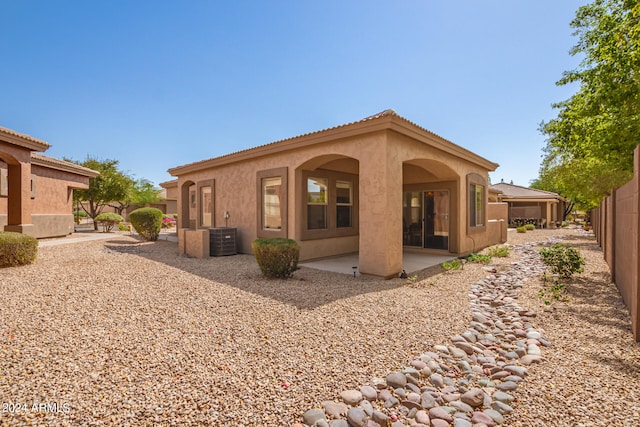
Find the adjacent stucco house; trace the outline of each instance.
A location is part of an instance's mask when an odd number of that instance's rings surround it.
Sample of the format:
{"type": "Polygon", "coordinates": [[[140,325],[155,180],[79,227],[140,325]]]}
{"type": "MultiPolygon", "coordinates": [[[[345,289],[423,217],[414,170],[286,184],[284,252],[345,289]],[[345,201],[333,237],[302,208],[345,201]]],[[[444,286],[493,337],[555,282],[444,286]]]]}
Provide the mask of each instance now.
{"type": "Polygon", "coordinates": [[[500,241],[506,228],[506,206],[488,204],[488,172],[496,169],[497,165],[413,123],[390,110],[355,122],[279,141],[223,156],[172,168],[168,172],[177,178],[177,202],[180,252],[198,256],[208,256],[208,228],[227,226],[237,228],[238,252],[251,254],[251,242],[258,237],[285,237],[295,239],[301,246],[300,260],[307,260],[359,252],[358,267],[361,273],[387,277],[395,276],[402,268],[403,251],[408,250],[446,254],[467,254],[500,241]]]}
{"type": "Polygon", "coordinates": [[[48,149],[50,144],[32,137],[0,126],[0,230],[20,232],[39,238],[69,235],[74,231],[73,202],[73,189],[87,189],[89,184],[89,178],[97,176],[98,172],[72,163],[46,156],[39,153],[48,149]]]}
{"type": "Polygon", "coordinates": [[[524,223],[532,223],[538,227],[545,228],[555,228],[557,222],[561,222],[564,217],[564,212],[567,205],[566,199],[556,193],[547,191],[534,189],[508,183],[503,182],[490,186],[490,193],[495,196],[495,201],[508,204],[508,214],[509,224],[512,226],[522,225],[524,223]]]}

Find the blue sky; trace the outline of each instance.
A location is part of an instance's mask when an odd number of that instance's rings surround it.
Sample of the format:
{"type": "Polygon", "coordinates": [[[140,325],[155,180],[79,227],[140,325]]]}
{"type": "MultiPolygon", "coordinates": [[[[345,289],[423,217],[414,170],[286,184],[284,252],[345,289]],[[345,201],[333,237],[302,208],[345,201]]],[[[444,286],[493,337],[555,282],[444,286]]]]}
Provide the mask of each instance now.
{"type": "Polygon", "coordinates": [[[539,123],[557,116],[550,104],[569,98],[577,87],[555,87],[563,72],[575,68],[580,60],[567,53],[576,42],[569,24],[584,1],[562,0],[513,1],[419,0],[171,1],[1,0],[3,22],[0,26],[0,125],[47,141],[53,146],[43,154],[82,161],[88,156],[100,159],[117,159],[123,172],[158,183],[173,179],[167,172],[169,168],[361,119],[390,107],[404,117],[500,165],[491,176],[492,182],[506,181],[525,186],[537,176],[545,140],[538,130],[539,123]]]}

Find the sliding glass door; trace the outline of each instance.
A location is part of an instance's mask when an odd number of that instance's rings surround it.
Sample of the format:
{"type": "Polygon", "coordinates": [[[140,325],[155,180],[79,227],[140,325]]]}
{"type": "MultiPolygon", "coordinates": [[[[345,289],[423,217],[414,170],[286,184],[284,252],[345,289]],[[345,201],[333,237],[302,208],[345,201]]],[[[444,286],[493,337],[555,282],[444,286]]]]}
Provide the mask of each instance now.
{"type": "Polygon", "coordinates": [[[448,250],[449,246],[448,242],[449,234],[449,215],[450,201],[449,192],[445,190],[439,191],[413,192],[405,192],[403,196],[403,243],[405,246],[435,249],[441,249],[448,250]]]}

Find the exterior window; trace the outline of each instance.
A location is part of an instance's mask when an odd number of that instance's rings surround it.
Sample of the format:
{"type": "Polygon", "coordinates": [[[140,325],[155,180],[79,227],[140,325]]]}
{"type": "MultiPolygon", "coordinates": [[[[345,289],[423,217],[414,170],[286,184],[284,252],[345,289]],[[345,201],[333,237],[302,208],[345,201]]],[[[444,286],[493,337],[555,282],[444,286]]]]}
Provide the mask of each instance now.
{"type": "Polygon", "coordinates": [[[352,183],[347,181],[336,181],[336,228],[345,228],[352,227],[352,208],[353,204],[352,191],[352,183]]]}
{"type": "Polygon", "coordinates": [[[200,188],[201,196],[201,206],[200,210],[201,214],[201,225],[204,227],[212,227],[212,187],[208,186],[204,186],[200,188]]]}
{"type": "Polygon", "coordinates": [[[263,215],[263,219],[262,226],[264,230],[282,230],[281,203],[281,196],[282,180],[279,176],[275,178],[268,178],[262,179],[262,199],[263,205],[262,209],[263,215]]]}
{"type": "Polygon", "coordinates": [[[311,230],[322,229],[327,229],[327,179],[323,178],[313,178],[311,177],[307,179],[307,229],[311,230]]]}
{"type": "Polygon", "coordinates": [[[472,184],[469,187],[469,225],[472,227],[478,227],[484,225],[484,186],[472,184]]]}

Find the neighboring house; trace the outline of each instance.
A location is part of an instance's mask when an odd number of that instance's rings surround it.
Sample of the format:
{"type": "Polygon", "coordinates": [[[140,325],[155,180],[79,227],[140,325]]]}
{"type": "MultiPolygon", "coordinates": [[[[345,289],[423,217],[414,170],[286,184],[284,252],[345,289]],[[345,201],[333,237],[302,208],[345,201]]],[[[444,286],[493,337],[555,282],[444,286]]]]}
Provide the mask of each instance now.
{"type": "Polygon", "coordinates": [[[154,207],[159,209],[164,213],[168,215],[178,214],[177,206],[178,188],[178,180],[173,180],[165,182],[159,184],[162,189],[162,200],[154,203],[149,206],[154,207]]]}
{"type": "Polygon", "coordinates": [[[208,228],[225,226],[237,228],[238,252],[251,254],[251,242],[258,237],[282,237],[295,239],[301,245],[300,260],[307,260],[359,252],[358,268],[361,273],[393,278],[402,268],[403,250],[456,254],[467,254],[498,242],[506,236],[506,223],[494,221],[494,212],[503,213],[506,222],[506,209],[490,207],[488,203],[488,172],[495,170],[498,165],[444,139],[398,115],[391,109],[359,121],[275,142],[223,156],[172,168],[168,172],[177,178],[177,202],[180,252],[196,256],[208,256],[208,228]]]}
{"type": "Polygon", "coordinates": [[[89,178],[97,176],[98,172],[72,163],[39,154],[49,148],[48,143],[0,126],[0,230],[20,232],[39,238],[63,236],[74,232],[73,201],[73,189],[87,189],[89,184],[89,178]]]}
{"type": "Polygon", "coordinates": [[[518,226],[529,223],[533,224],[539,228],[555,228],[558,222],[562,221],[564,217],[564,211],[567,205],[566,199],[556,193],[501,182],[501,183],[489,186],[491,193],[495,195],[496,201],[508,203],[508,217],[510,226],[518,226]]]}

